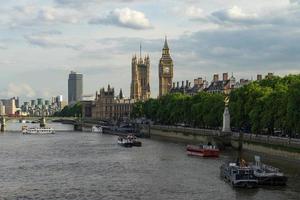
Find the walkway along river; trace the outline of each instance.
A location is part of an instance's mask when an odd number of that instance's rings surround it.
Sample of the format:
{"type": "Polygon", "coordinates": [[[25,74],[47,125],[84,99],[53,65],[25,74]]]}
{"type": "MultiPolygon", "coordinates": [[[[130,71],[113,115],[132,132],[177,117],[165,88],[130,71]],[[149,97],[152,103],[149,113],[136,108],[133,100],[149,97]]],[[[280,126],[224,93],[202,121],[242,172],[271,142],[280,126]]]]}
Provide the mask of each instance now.
{"type": "Polygon", "coordinates": [[[281,168],[289,177],[288,185],[284,187],[271,187],[248,190],[240,190],[234,189],[219,178],[219,167],[225,161],[235,159],[236,151],[224,151],[219,159],[204,159],[186,156],[185,145],[181,143],[166,142],[158,140],[142,139],[143,147],[137,148],[123,148],[117,145],[117,136],[80,132],[67,131],[69,132],[60,132],[54,135],[25,135],[15,132],[6,132],[0,135],[0,199],[124,199],[170,199],[174,200],[179,199],[191,200],[196,199],[270,199],[274,200],[289,199],[299,199],[300,193],[300,168],[292,163],[287,163],[266,158],[267,163],[281,168]]]}

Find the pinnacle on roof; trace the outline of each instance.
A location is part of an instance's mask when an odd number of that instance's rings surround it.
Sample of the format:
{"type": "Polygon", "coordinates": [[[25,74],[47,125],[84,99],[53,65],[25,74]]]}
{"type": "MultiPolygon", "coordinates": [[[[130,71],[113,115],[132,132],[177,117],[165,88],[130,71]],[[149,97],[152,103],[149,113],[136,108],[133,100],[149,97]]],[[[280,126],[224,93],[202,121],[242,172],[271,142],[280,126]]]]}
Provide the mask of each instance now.
{"type": "Polygon", "coordinates": [[[169,49],[167,40],[167,36],[165,36],[165,38],[164,49],[169,49]]]}

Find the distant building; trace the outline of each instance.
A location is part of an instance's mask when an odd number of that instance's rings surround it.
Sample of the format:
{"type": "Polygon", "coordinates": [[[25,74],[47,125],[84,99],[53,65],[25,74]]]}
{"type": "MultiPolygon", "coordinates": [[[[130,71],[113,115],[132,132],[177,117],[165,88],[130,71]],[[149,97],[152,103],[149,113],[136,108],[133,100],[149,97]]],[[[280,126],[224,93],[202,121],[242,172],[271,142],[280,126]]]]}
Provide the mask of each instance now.
{"type": "Polygon", "coordinates": [[[170,93],[179,93],[191,95],[194,95],[200,92],[205,90],[208,86],[208,82],[200,77],[196,79],[194,79],[194,84],[195,85],[191,86],[191,81],[190,83],[187,79],[186,82],[185,86],[183,80],[180,87],[179,82],[175,83],[173,83],[173,85],[170,91],[170,93]]]}
{"type": "Polygon", "coordinates": [[[131,66],[132,64],[132,71],[131,90],[130,95],[131,99],[142,100],[146,100],[150,98],[151,91],[150,90],[150,60],[149,56],[146,56],[143,60],[141,53],[141,48],[140,51],[140,56],[138,59],[136,55],[134,57],[133,55],[131,66]]]}
{"type": "Polygon", "coordinates": [[[159,62],[159,96],[161,96],[165,95],[170,92],[172,88],[173,74],[173,61],[171,57],[169,48],[167,40],[167,38],[165,38],[165,41],[164,46],[162,50],[162,56],[159,62]]]}
{"type": "Polygon", "coordinates": [[[235,89],[238,88],[242,87],[251,83],[253,81],[246,79],[240,79],[240,81],[236,83],[235,88],[235,89]]]}
{"type": "Polygon", "coordinates": [[[96,92],[96,97],[94,101],[81,101],[82,105],[82,109],[83,117],[90,118],[92,118],[102,120],[116,120],[128,118],[130,117],[130,113],[132,109],[133,104],[136,102],[134,99],[125,99],[123,96],[122,90],[121,89],[119,94],[116,98],[114,88],[111,88],[109,84],[106,91],[104,88],[100,89],[100,93],[96,92]]]}
{"type": "Polygon", "coordinates": [[[64,103],[62,95],[60,95],[58,96],[53,97],[49,100],[44,100],[43,98],[39,98],[36,100],[32,100],[28,102],[24,102],[22,106],[21,105],[20,115],[25,116],[32,116],[36,117],[47,116],[51,116],[55,113],[62,110],[62,108],[67,104],[65,103],[64,103]]]}
{"type": "Polygon", "coordinates": [[[262,75],[261,74],[257,74],[257,81],[261,81],[262,79],[262,75]]]}
{"type": "Polygon", "coordinates": [[[219,80],[219,75],[214,73],[213,80],[211,83],[205,91],[211,93],[221,93],[228,94],[232,91],[231,90],[235,88],[235,78],[233,76],[230,78],[228,77],[228,73],[223,73],[223,79],[221,80],[219,80]]]}
{"type": "Polygon", "coordinates": [[[75,103],[82,100],[83,88],[83,75],[72,71],[71,72],[69,75],[68,84],[68,103],[71,104],[75,103]]]}
{"type": "Polygon", "coordinates": [[[264,77],[267,79],[273,78],[274,77],[274,73],[270,73],[270,72],[264,77]]]}
{"type": "Polygon", "coordinates": [[[44,105],[44,101],[43,98],[38,98],[37,101],[37,105],[40,106],[44,105]]]}
{"type": "Polygon", "coordinates": [[[15,99],[16,100],[15,98],[10,98],[12,99],[1,99],[0,101],[1,101],[3,106],[5,106],[5,114],[8,115],[15,115],[15,114],[17,110],[15,99]]]}
{"type": "Polygon", "coordinates": [[[114,88],[111,88],[109,84],[107,90],[106,90],[103,88],[101,89],[99,94],[96,95],[95,102],[95,106],[92,110],[92,117],[95,118],[104,120],[107,119],[112,119],[113,117],[113,112],[114,94],[114,88]]]}
{"type": "Polygon", "coordinates": [[[95,102],[91,100],[83,100],[82,102],[81,100],[82,110],[82,117],[85,118],[92,118],[92,113],[93,115],[92,111],[94,110],[92,110],[95,105],[95,102]]]}
{"type": "Polygon", "coordinates": [[[5,107],[2,102],[1,100],[0,102],[0,116],[5,115],[5,107]]]}

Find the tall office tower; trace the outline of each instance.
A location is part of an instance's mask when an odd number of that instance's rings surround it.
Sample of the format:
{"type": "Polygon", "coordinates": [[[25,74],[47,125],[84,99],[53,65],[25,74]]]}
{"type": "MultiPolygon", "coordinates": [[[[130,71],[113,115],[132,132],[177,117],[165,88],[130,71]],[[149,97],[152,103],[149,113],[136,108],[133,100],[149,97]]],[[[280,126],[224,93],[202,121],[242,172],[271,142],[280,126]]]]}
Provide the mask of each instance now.
{"type": "Polygon", "coordinates": [[[82,100],[83,90],[83,75],[75,72],[73,71],[71,71],[70,75],[69,73],[68,86],[68,103],[71,104],[75,103],[82,100]]]}

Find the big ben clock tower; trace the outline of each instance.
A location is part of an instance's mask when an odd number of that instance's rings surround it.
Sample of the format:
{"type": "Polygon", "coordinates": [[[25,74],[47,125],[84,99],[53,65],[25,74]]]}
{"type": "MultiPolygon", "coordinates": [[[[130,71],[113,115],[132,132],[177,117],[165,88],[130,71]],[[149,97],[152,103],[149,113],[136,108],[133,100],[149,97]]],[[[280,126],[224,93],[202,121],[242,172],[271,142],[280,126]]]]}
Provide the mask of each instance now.
{"type": "Polygon", "coordinates": [[[159,63],[159,97],[160,97],[168,93],[170,90],[172,86],[173,74],[173,61],[170,55],[170,53],[167,41],[167,37],[166,36],[164,46],[162,50],[162,56],[159,63]]]}

